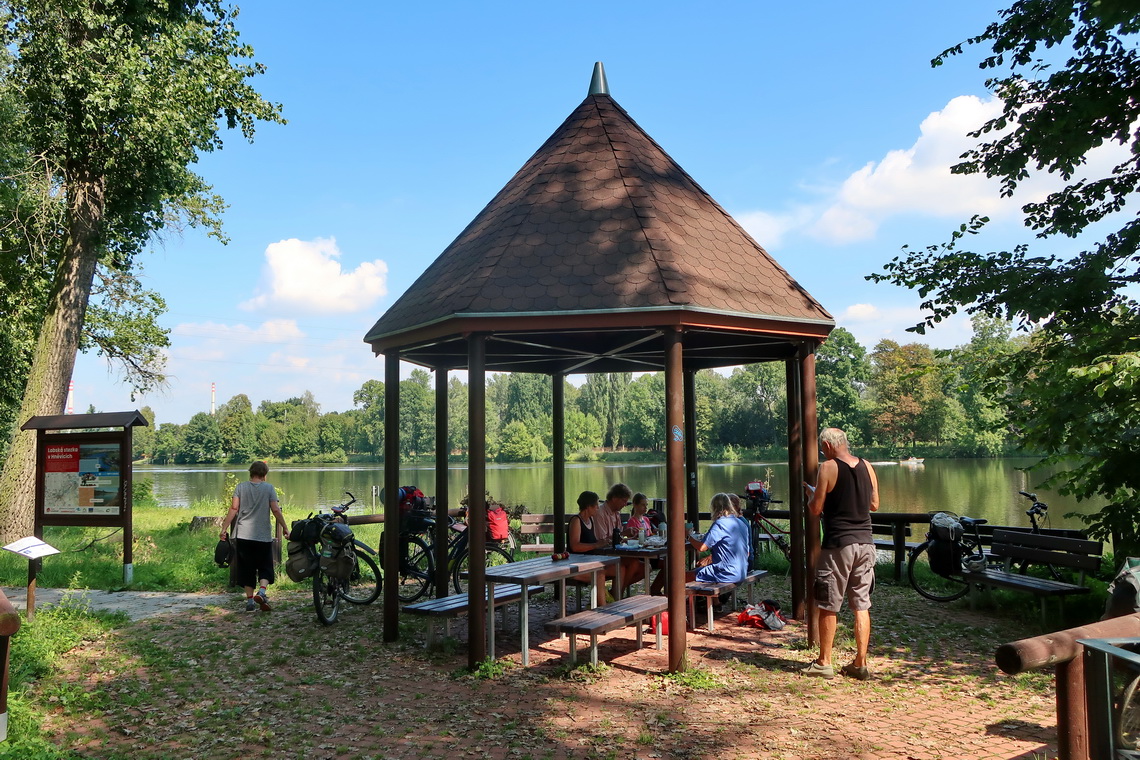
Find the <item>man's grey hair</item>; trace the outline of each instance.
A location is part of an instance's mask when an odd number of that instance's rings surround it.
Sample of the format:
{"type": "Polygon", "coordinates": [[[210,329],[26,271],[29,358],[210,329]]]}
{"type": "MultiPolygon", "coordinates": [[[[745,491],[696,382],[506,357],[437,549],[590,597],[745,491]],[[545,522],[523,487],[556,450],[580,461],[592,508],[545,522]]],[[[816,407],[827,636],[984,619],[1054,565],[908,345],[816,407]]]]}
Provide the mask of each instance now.
{"type": "Polygon", "coordinates": [[[820,443],[826,443],[835,448],[845,448],[849,447],[848,439],[844,431],[838,428],[825,428],[820,435],[820,443]]]}

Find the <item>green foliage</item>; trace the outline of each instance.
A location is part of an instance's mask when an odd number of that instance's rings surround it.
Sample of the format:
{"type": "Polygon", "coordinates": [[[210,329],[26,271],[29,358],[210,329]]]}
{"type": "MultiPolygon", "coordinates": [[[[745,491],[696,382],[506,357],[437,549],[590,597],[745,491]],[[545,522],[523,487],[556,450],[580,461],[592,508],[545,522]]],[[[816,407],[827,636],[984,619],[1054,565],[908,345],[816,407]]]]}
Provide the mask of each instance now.
{"type": "MultiPolygon", "coordinates": [[[[991,399],[1005,393],[1004,407],[1026,443],[1047,453],[1046,463],[1066,462],[1070,468],[1053,479],[1066,492],[1085,498],[1099,496],[1110,503],[1089,521],[1095,535],[1114,538],[1117,550],[1140,548],[1140,531],[1134,518],[1140,503],[1140,476],[1134,462],[1140,450],[1136,387],[1140,314],[1127,289],[1140,282],[1140,218],[1126,208],[1140,184],[1140,133],[1133,128],[1140,116],[1140,101],[1133,95],[1140,84],[1140,10],[1134,3],[1045,0],[1017,0],[980,34],[963,43],[991,48],[979,67],[996,73],[986,84],[1004,104],[1002,113],[970,134],[985,140],[951,171],[998,178],[1003,196],[1012,196],[1023,181],[1047,172],[1067,183],[1062,189],[1022,205],[1023,223],[1036,239],[1051,244],[1047,253],[1023,243],[1008,251],[979,252],[964,250],[983,230],[989,219],[976,216],[953,232],[948,242],[916,250],[908,248],[870,278],[918,289],[927,315],[915,329],[920,333],[963,308],[970,313],[1013,320],[1033,334],[1027,346],[994,364],[989,391],[991,399]],[[1122,147],[1106,171],[1088,160],[1092,149],[1122,147]],[[1063,241],[1080,237],[1080,243],[1065,245],[1063,241]]],[[[963,406],[982,426],[999,421],[985,403],[963,406]]],[[[932,61],[937,67],[965,50],[957,44],[932,61]]]]}

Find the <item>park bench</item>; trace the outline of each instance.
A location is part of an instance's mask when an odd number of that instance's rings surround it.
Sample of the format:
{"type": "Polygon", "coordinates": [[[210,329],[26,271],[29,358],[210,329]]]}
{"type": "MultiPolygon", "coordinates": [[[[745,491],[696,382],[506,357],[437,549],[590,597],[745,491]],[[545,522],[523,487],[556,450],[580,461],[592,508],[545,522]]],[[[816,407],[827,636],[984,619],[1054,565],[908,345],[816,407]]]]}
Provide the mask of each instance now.
{"type": "MultiPolygon", "coordinates": [[[[452,619],[469,614],[469,595],[465,594],[456,594],[441,598],[436,598],[405,605],[403,611],[416,615],[429,617],[428,630],[426,645],[430,648],[435,644],[435,619],[442,619],[444,623],[445,635],[450,637],[450,624],[452,619]]],[[[520,601],[522,597],[522,587],[516,583],[495,586],[495,608],[502,610],[505,618],[505,605],[520,601]]],[[[528,586],[528,594],[536,594],[545,590],[544,586],[528,586]]]]}
{"type": "Polygon", "coordinates": [[[737,604],[737,592],[740,587],[745,587],[748,592],[749,605],[753,603],[753,584],[768,574],[767,570],[750,570],[743,580],[738,583],[722,582],[707,582],[693,581],[686,583],[685,589],[688,606],[689,618],[695,630],[695,598],[699,596],[706,599],[707,628],[710,633],[714,632],[713,599],[725,594],[731,594],[731,607],[735,611],[737,604]]]}
{"type": "Polygon", "coordinates": [[[656,648],[662,650],[662,633],[661,628],[662,614],[668,609],[668,599],[663,596],[638,595],[625,598],[594,609],[583,610],[546,623],[547,630],[569,635],[569,659],[571,667],[575,666],[577,661],[576,635],[590,635],[590,661],[593,666],[597,665],[597,640],[599,635],[632,625],[636,625],[636,637],[638,648],[642,648],[642,622],[655,616],[656,648]]]}
{"type": "Polygon", "coordinates": [[[1042,626],[1047,628],[1046,601],[1050,598],[1057,598],[1063,606],[1065,596],[1087,593],[1091,590],[1084,585],[1086,571],[1094,572],[1099,568],[1103,543],[1086,539],[999,529],[993,531],[989,555],[1005,559],[1005,570],[987,568],[972,572],[964,572],[963,577],[970,584],[972,608],[978,591],[994,587],[1023,591],[1040,598],[1042,626]],[[1033,565],[1051,565],[1080,571],[1078,584],[1011,572],[1012,563],[1027,560],[1033,565]]]}

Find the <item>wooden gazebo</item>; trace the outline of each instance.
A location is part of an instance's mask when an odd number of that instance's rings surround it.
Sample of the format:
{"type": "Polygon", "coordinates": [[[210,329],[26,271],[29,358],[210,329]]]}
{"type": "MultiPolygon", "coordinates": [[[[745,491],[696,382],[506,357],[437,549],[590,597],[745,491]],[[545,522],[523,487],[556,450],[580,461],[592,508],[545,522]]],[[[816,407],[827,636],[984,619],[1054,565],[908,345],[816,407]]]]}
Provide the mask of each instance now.
{"type": "MultiPolygon", "coordinates": [[[[610,96],[601,63],[595,66],[588,96],[503,188],[367,333],[365,340],[385,361],[385,487],[388,494],[398,491],[399,361],[408,361],[436,371],[437,462],[447,462],[447,372],[466,369],[469,374],[469,473],[471,552],[483,556],[485,472],[484,388],[487,371],[542,373],[553,376],[553,510],[560,520],[565,513],[564,474],[563,377],[578,373],[664,371],[666,391],[666,466],[670,565],[684,566],[684,521],[697,513],[694,376],[697,370],[779,360],[787,367],[790,483],[795,484],[817,466],[814,352],[834,326],[833,318],[676,163],[610,96]]],[[[798,618],[805,616],[807,555],[802,493],[791,487],[788,499],[793,517],[793,608],[798,618]]],[[[472,667],[486,657],[483,563],[472,559],[469,656],[472,667]]],[[[670,580],[670,670],[684,669],[686,652],[683,576],[676,572],[670,580]]],[[[397,531],[385,531],[384,639],[397,637],[398,601],[396,593],[397,531]]],[[[448,505],[446,468],[438,467],[435,485],[439,510],[448,505]]],[[[385,520],[390,526],[398,519],[394,500],[387,500],[385,520]]],[[[566,538],[555,536],[559,551],[566,538]]]]}

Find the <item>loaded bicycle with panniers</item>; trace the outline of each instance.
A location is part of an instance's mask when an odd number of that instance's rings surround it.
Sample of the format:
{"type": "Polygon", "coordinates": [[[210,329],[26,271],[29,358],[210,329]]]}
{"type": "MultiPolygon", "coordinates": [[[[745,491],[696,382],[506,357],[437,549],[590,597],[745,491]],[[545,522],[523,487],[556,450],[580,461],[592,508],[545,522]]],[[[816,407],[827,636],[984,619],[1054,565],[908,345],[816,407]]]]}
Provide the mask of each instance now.
{"type": "MultiPolygon", "coordinates": [[[[989,556],[985,549],[979,528],[989,522],[983,518],[973,518],[943,511],[932,514],[925,541],[912,550],[908,563],[908,578],[913,588],[921,595],[934,601],[949,602],[963,597],[971,588],[965,574],[985,570],[987,566],[1004,564],[1003,558],[989,556]]],[[[1048,506],[1034,494],[1019,490],[1019,494],[1032,502],[1032,506],[1025,512],[1031,524],[1030,533],[1038,535],[1041,531],[1039,520],[1047,517],[1048,506]]],[[[1052,579],[1059,580],[1061,576],[1060,569],[1048,563],[1037,563],[1052,579]]],[[[1023,575],[1029,571],[1030,560],[1021,560],[1016,568],[1023,575]]]]}
{"type": "Polygon", "coordinates": [[[311,514],[308,518],[292,522],[287,549],[286,572],[293,581],[300,582],[311,578],[315,611],[318,619],[323,625],[330,625],[338,619],[341,600],[360,605],[370,604],[380,597],[382,579],[379,567],[373,558],[378,553],[366,544],[357,539],[347,523],[346,512],[356,500],[352,493],[345,491],[350,500],[332,508],[329,513],[311,514]]]}

